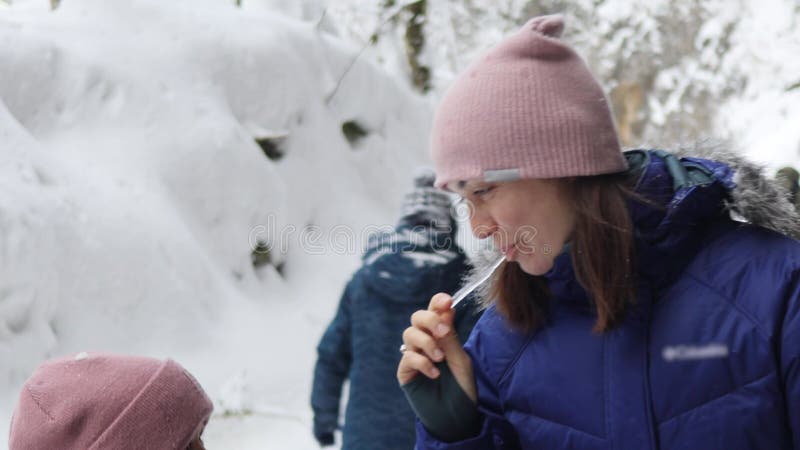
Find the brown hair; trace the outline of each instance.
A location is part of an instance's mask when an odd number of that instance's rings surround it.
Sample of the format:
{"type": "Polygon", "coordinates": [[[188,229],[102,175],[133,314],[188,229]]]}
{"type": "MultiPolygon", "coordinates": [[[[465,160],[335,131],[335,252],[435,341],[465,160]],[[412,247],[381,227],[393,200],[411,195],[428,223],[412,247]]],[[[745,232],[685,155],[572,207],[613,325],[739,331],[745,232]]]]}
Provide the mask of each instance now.
{"type": "MultiPolygon", "coordinates": [[[[637,196],[630,188],[630,182],[628,173],[614,174],[574,178],[570,184],[576,215],[576,225],[572,235],[571,256],[577,280],[593,300],[598,316],[592,331],[600,333],[611,329],[620,322],[624,315],[627,305],[633,302],[635,293],[633,230],[627,200],[637,196]]],[[[526,274],[517,263],[503,263],[494,277],[490,291],[491,297],[497,300],[497,309],[514,327],[531,332],[543,325],[547,317],[551,295],[545,277],[526,274]]]]}

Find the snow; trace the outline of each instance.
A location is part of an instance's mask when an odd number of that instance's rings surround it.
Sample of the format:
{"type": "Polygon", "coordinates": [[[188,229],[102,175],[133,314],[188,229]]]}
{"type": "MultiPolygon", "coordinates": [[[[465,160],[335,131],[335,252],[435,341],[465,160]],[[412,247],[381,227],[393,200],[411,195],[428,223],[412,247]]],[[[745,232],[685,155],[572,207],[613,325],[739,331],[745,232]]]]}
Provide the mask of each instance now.
{"type": "Polygon", "coordinates": [[[359,50],[312,23],[293,20],[263,7],[244,11],[220,1],[127,1],[69,0],[53,12],[38,2],[15,2],[0,15],[0,202],[0,360],[5,361],[0,369],[0,429],[7,429],[20,384],[43,359],[71,352],[105,350],[175,358],[197,376],[217,407],[206,434],[208,448],[277,449],[314,447],[308,403],[316,343],[332,314],[344,283],[359,263],[362,229],[392,224],[414,168],[427,162],[426,143],[431,111],[430,104],[366,59],[354,60],[359,50]],[[254,269],[250,257],[253,239],[265,239],[282,271],[270,265],[254,269]],[[341,123],[356,119],[369,133],[354,149],[342,135],[341,123]],[[276,161],[268,159],[253,139],[278,136],[286,156],[276,161]]]}
{"type": "MultiPolygon", "coordinates": [[[[800,155],[800,88],[786,89],[800,83],[800,8],[795,0],[706,0],[700,1],[634,0],[572,0],[568,2],[527,2],[523,0],[442,0],[428,3],[427,45],[422,58],[432,69],[433,99],[438,98],[457,74],[474,58],[530,17],[530,12],[566,14],[567,20],[566,35],[598,74],[614,74],[620,53],[625,59],[641,49],[653,50],[653,57],[643,63],[657,67],[656,88],[667,94],[663,98],[648,96],[650,123],[658,128],[665,124],[669,115],[694,112],[695,106],[684,95],[698,90],[710,93],[712,101],[728,94],[726,89],[737,76],[747,80],[744,90],[719,104],[709,128],[697,138],[729,141],[732,148],[774,170],[786,164],[799,165],[800,155]],[[687,57],[668,67],[658,56],[660,52],[674,51],[675,39],[658,19],[693,18],[698,10],[707,16],[693,42],[697,58],[687,57]],[[719,44],[723,30],[734,24],[729,48],[719,44]],[[612,33],[621,23],[625,26],[612,33]]],[[[364,54],[393,73],[405,73],[400,61],[402,37],[400,27],[394,27],[373,0],[336,0],[326,11],[339,24],[340,34],[364,45],[373,33],[382,35],[377,44],[368,48],[364,54]]],[[[673,136],[666,142],[640,142],[633,145],[686,145],[685,136],[673,136]]],[[[601,80],[608,89],[620,80],[613,78],[601,80]]]]}
{"type": "MultiPolygon", "coordinates": [[[[68,353],[101,350],[174,358],[195,374],[217,407],[204,437],[209,449],[314,449],[308,403],[316,343],[334,312],[342,287],[356,268],[369,231],[391,229],[415,167],[429,163],[426,148],[433,103],[459,70],[476,55],[510,31],[526,0],[429,2],[428,45],[421,59],[433,68],[432,93],[424,98],[410,89],[399,29],[391,29],[391,17],[406,1],[385,12],[368,0],[244,0],[241,8],[222,0],[66,0],[53,12],[46,0],[0,0],[0,229],[0,430],[6,430],[20,385],[43,359],[68,353]],[[352,143],[343,136],[342,123],[355,120],[369,134],[352,143]],[[271,264],[253,267],[250,250],[260,241],[268,247],[271,264]],[[275,143],[284,157],[270,160],[255,139],[275,143]],[[366,45],[370,35],[384,33],[376,46],[366,45]],[[477,8],[487,13],[471,18],[477,8]]],[[[653,113],[664,116],[680,106],[680,94],[698,80],[713,87],[725,71],[744,73],[749,79],[743,93],[723,104],[712,134],[729,137],[751,157],[772,167],[800,162],[800,89],[786,90],[800,79],[800,39],[792,0],[744,0],[739,11],[717,0],[708,2],[718,13],[703,26],[696,47],[716,73],[688,61],[660,74],[658,84],[676,89],[653,113]],[[719,56],[701,43],[718,35],[733,13],[741,16],[728,53],[719,56]]],[[[629,53],[637,39],[651,39],[658,46],[667,46],[649,13],[666,3],[608,0],[597,18],[598,31],[611,21],[635,15],[636,35],[617,34],[611,48],[629,53]]],[[[418,265],[444,262],[450,255],[433,255],[418,265]]],[[[467,226],[460,227],[459,239],[467,239],[467,226]]]]}
{"type": "Polygon", "coordinates": [[[421,268],[427,266],[433,266],[446,264],[457,257],[456,253],[448,250],[435,253],[428,253],[414,252],[402,253],[402,257],[411,260],[415,267],[421,268]]]}
{"type": "Polygon", "coordinates": [[[729,58],[731,65],[745,70],[750,74],[749,81],[742,96],[733,99],[722,109],[723,113],[719,120],[721,127],[732,131],[738,144],[750,158],[774,169],[788,164],[797,167],[800,162],[800,88],[786,91],[792,84],[800,82],[800,31],[798,31],[799,9],[796,2],[776,0],[746,2],[742,21],[737,29],[729,58]]]}

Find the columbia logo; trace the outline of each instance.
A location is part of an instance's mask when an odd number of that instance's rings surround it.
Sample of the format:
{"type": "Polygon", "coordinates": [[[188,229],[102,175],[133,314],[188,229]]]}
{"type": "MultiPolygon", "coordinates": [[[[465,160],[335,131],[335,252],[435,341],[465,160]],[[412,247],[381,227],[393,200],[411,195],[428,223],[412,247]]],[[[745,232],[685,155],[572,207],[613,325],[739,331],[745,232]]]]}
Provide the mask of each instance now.
{"type": "Polygon", "coordinates": [[[688,345],[667,346],[663,348],[662,353],[663,359],[669,362],[675,361],[692,360],[699,360],[721,358],[727,357],[729,352],[727,345],[715,343],[701,346],[688,345]]]}

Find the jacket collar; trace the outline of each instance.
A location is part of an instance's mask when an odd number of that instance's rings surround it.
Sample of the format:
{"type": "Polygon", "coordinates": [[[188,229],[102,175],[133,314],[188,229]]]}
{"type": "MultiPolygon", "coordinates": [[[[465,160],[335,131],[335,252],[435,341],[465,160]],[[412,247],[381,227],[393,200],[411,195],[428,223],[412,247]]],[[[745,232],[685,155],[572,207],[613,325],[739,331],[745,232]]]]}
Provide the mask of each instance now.
{"type": "MultiPolygon", "coordinates": [[[[634,226],[635,248],[635,268],[643,301],[654,296],[673,282],[704,244],[711,228],[720,224],[722,219],[727,217],[725,206],[735,185],[731,169],[723,163],[695,158],[685,158],[680,160],[672,154],[657,150],[633,150],[625,153],[631,177],[636,180],[634,190],[638,198],[629,199],[629,209],[634,226]]],[[[556,259],[553,267],[546,275],[552,293],[559,299],[587,304],[588,296],[576,280],[568,246],[556,259]]]]}

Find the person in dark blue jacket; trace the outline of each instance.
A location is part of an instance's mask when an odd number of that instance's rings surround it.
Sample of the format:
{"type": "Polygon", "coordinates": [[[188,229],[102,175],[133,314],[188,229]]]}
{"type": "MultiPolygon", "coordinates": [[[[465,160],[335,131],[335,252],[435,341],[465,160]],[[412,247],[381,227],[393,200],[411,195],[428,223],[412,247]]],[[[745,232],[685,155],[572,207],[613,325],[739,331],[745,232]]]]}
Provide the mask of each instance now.
{"type": "MultiPolygon", "coordinates": [[[[466,255],[455,243],[456,223],[450,213],[451,197],[433,188],[434,174],[430,169],[420,171],[415,178],[415,189],[405,196],[401,219],[393,230],[374,234],[369,238],[362,265],[346,286],[335,317],[325,332],[318,346],[318,358],[315,369],[311,401],[314,413],[314,434],[320,445],[333,445],[334,432],[339,426],[341,393],[345,380],[349,380],[349,394],[344,419],[342,450],[412,450],[415,441],[414,416],[395,380],[395,372],[400,356],[397,351],[402,330],[407,327],[409,314],[427,304],[430,297],[437,292],[457,289],[467,269],[466,255]]],[[[460,321],[465,328],[465,338],[478,316],[473,309],[466,308],[460,321]]]]}
{"type": "Polygon", "coordinates": [[[412,326],[403,333],[404,348],[396,376],[418,416],[417,449],[666,450],[691,449],[715,450],[800,449],[800,250],[797,216],[781,192],[762,179],[758,170],[741,159],[719,152],[702,158],[698,149],[683,155],[657,150],[620,151],[611,114],[601,89],[579,57],[559,37],[564,25],[562,16],[537,17],[470,66],[446,93],[433,121],[432,151],[437,173],[436,185],[460,194],[471,206],[471,227],[476,237],[491,239],[506,261],[495,271],[484,298],[488,307],[463,347],[452,335],[451,296],[437,293],[427,307],[411,315],[412,326]]]}

